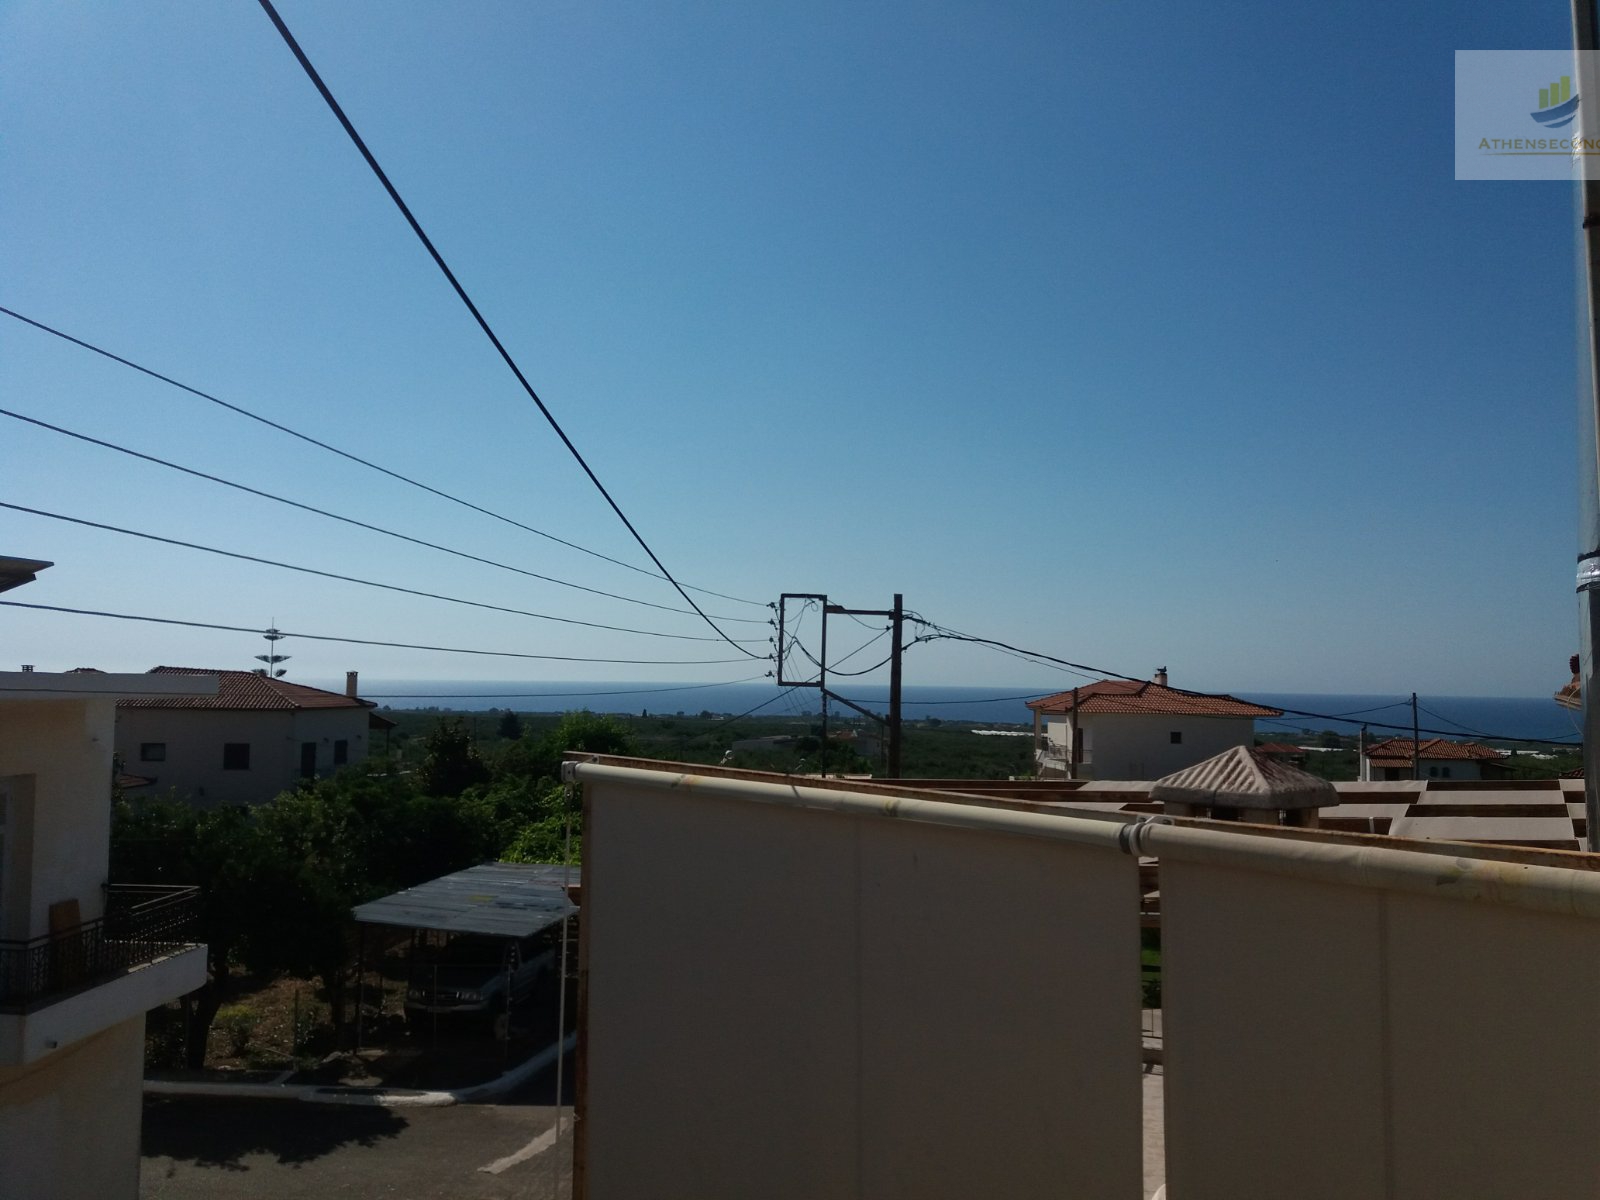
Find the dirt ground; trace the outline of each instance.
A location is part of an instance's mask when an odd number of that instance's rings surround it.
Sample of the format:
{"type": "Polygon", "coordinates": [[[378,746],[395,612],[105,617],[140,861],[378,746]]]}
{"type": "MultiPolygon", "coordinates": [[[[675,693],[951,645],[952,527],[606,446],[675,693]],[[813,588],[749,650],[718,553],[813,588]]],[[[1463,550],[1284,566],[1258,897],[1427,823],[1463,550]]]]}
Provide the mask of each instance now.
{"type": "MultiPolygon", "coordinates": [[[[483,1018],[407,1016],[404,1005],[408,968],[407,946],[403,944],[389,948],[365,975],[361,989],[360,1045],[356,1045],[356,989],[353,982],[345,1000],[351,1026],[341,1044],[336,1044],[327,996],[316,981],[236,977],[233,991],[210,1028],[204,1078],[291,1078],[294,1082],[418,1088],[455,1088],[482,1082],[554,1041],[560,998],[516,1008],[508,1041],[496,1040],[483,1018]]],[[[195,1077],[182,1066],[182,1005],[174,1003],[152,1013],[147,1025],[147,1068],[152,1077],[195,1077]]],[[[571,1025],[576,997],[568,986],[567,1023],[571,1025]]]]}

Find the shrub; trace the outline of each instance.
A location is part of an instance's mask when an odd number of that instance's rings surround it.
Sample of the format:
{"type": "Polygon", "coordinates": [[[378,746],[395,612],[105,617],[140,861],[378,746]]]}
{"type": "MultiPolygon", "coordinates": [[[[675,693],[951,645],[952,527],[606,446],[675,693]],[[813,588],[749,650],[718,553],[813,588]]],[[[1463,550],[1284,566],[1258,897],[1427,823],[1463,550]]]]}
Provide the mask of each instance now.
{"type": "Polygon", "coordinates": [[[231,1057],[244,1056],[260,1018],[256,1013],[245,1005],[229,1005],[219,1009],[213,1025],[221,1031],[226,1039],[231,1057]]]}

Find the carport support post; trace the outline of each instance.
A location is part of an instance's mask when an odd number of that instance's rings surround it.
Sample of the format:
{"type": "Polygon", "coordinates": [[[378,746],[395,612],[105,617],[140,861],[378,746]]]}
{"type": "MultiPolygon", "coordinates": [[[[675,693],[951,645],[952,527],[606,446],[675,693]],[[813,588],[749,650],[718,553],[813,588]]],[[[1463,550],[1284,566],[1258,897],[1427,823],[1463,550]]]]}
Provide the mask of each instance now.
{"type": "Polygon", "coordinates": [[[365,964],[365,925],[358,922],[358,941],[356,1037],[356,1049],[359,1053],[363,1046],[363,991],[365,964]]]}

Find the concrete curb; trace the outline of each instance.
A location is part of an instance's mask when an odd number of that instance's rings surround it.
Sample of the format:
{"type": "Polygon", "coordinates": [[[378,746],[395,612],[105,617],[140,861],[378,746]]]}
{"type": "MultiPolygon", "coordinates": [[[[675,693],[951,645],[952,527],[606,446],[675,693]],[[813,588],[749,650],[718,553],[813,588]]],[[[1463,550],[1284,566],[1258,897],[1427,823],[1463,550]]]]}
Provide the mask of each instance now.
{"type": "Polygon", "coordinates": [[[489,1100],[513,1089],[547,1068],[556,1061],[559,1055],[572,1053],[577,1046],[577,1035],[574,1031],[559,1043],[554,1043],[492,1081],[450,1093],[456,1103],[476,1103],[489,1100]]]}
{"type": "Polygon", "coordinates": [[[142,1087],[146,1095],[271,1100],[357,1106],[397,1107],[437,1107],[489,1101],[512,1090],[554,1063],[559,1054],[569,1053],[575,1048],[577,1039],[575,1032],[560,1043],[554,1043],[496,1078],[483,1084],[455,1090],[392,1089],[275,1083],[238,1084],[191,1081],[145,1080],[142,1087]]]}

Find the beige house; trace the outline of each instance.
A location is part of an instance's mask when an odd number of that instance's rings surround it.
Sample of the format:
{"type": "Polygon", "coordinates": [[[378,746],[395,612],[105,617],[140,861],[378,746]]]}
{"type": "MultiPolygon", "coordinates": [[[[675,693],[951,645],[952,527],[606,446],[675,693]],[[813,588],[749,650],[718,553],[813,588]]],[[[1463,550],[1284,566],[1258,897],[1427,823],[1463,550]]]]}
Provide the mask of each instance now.
{"type": "Polygon", "coordinates": [[[1203,761],[1233,747],[1252,744],[1256,718],[1282,716],[1280,710],[1224,696],[1169,688],[1164,667],[1152,681],[1101,681],[1029,702],[1034,718],[1036,769],[1039,777],[1090,780],[1146,780],[1159,778],[1203,761]]]}
{"type": "Polygon", "coordinates": [[[204,676],[219,679],[215,696],[150,695],[127,698],[117,705],[116,750],[122,771],[137,776],[155,792],[175,791],[201,806],[264,803],[303,780],[321,777],[367,757],[371,732],[392,724],[372,711],[375,705],[356,696],[356,673],[348,673],[345,694],[269,678],[251,671],[215,671],[163,666],[149,672],[152,678],[180,679],[204,676]]]}
{"type": "Polygon", "coordinates": [[[1393,737],[1367,747],[1362,757],[1360,777],[1362,781],[1398,782],[1413,779],[1471,780],[1504,778],[1505,752],[1470,742],[1457,742],[1439,738],[1424,739],[1415,743],[1411,738],[1393,737]],[[1413,774],[1413,757],[1416,761],[1416,772],[1413,774]]]}
{"type": "Polygon", "coordinates": [[[201,698],[216,691],[215,677],[0,672],[0,1195],[21,1200],[134,1200],[138,1193],[145,1013],[204,984],[206,948],[193,942],[196,889],[107,885],[113,736],[118,697],[201,698]]]}

